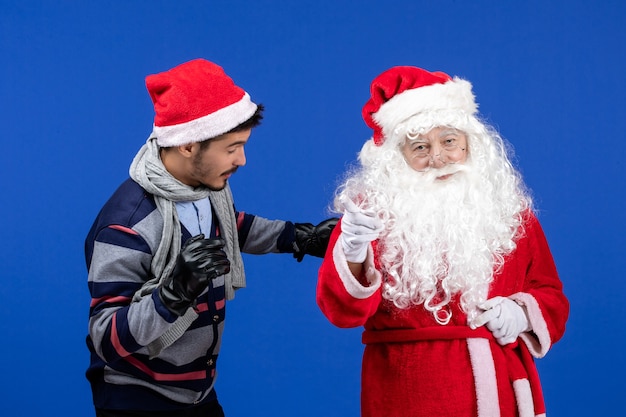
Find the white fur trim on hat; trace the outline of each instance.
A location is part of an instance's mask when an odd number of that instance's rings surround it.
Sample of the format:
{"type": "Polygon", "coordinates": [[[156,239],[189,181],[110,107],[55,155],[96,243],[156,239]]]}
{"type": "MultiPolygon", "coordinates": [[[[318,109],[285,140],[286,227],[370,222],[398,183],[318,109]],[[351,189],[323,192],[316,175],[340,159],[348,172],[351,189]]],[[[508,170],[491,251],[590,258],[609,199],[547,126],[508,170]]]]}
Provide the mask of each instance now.
{"type": "Polygon", "coordinates": [[[152,136],[157,138],[158,145],[162,147],[168,147],[184,145],[195,142],[199,142],[219,136],[231,130],[252,117],[257,109],[257,105],[252,102],[248,93],[245,93],[241,99],[234,103],[205,116],[187,122],[174,125],[164,126],[159,126],[153,125],[153,131],[152,136]]]}
{"type": "Polygon", "coordinates": [[[384,136],[389,137],[397,125],[410,117],[425,111],[444,110],[452,110],[457,109],[472,115],[477,111],[478,106],[475,102],[471,82],[457,77],[443,84],[435,84],[407,90],[393,97],[381,106],[379,110],[373,115],[373,120],[382,128],[384,136]]]}

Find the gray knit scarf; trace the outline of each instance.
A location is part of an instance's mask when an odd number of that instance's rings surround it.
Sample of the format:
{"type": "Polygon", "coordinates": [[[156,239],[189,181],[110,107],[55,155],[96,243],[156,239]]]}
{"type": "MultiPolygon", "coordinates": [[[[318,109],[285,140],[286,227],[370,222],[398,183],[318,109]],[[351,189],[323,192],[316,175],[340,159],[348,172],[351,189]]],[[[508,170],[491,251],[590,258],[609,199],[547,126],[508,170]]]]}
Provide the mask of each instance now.
{"type": "MultiPolygon", "coordinates": [[[[212,191],[204,187],[193,188],[182,183],[173,177],[166,169],[161,161],[156,138],[150,137],[134,158],[129,171],[130,177],[149,193],[153,195],[157,208],[163,219],[163,229],[159,245],[153,257],[151,267],[153,275],[136,293],[133,299],[137,301],[142,297],[152,293],[154,289],[170,280],[181,246],[181,228],[175,204],[180,201],[196,201],[208,196],[217,217],[221,235],[226,242],[224,249],[231,264],[231,271],[224,276],[225,282],[226,300],[232,300],[236,289],[245,287],[245,276],[238,238],[232,193],[228,185],[222,191],[212,191]]],[[[198,316],[194,309],[188,309],[185,315],[179,318],[167,332],[147,347],[151,357],[155,357],[165,348],[178,339],[198,316]]]]}

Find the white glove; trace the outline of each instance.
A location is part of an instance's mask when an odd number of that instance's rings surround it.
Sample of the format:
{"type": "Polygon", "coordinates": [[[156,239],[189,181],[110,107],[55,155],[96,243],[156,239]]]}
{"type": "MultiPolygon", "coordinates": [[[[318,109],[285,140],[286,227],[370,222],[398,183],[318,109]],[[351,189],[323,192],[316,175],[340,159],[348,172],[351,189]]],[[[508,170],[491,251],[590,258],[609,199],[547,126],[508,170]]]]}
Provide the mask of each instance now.
{"type": "Polygon", "coordinates": [[[383,229],[383,225],[379,218],[372,212],[363,211],[352,201],[348,198],[342,197],[341,202],[344,207],[344,212],[341,223],[341,233],[339,238],[341,242],[347,262],[360,263],[365,261],[369,244],[379,236],[383,229]]]}
{"type": "Polygon", "coordinates": [[[514,342],[521,333],[531,330],[527,316],[524,308],[509,298],[497,296],[488,300],[479,307],[485,311],[474,319],[471,324],[472,329],[485,325],[492,333],[500,345],[505,345],[514,342]]]}

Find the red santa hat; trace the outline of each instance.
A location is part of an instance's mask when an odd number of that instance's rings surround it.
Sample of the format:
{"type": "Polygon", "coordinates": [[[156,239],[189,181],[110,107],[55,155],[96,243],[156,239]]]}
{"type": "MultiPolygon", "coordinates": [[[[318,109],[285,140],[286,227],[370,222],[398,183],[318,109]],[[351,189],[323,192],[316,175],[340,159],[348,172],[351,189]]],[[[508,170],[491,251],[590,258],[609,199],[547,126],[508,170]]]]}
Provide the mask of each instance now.
{"type": "Polygon", "coordinates": [[[248,93],[236,85],[220,66],[203,59],[195,59],[164,72],[147,76],[145,82],[155,109],[153,132],[159,146],[168,147],[203,141],[223,134],[249,119],[256,111],[257,105],[252,102],[248,93]]]}
{"type": "Polygon", "coordinates": [[[412,116],[426,111],[447,110],[460,110],[472,115],[477,111],[471,84],[467,81],[457,77],[453,78],[442,72],[430,72],[420,68],[408,66],[393,67],[376,77],[372,82],[370,88],[370,98],[364,106],[362,111],[362,115],[367,125],[374,130],[373,137],[375,145],[381,145],[392,132],[397,125],[412,116]]]}

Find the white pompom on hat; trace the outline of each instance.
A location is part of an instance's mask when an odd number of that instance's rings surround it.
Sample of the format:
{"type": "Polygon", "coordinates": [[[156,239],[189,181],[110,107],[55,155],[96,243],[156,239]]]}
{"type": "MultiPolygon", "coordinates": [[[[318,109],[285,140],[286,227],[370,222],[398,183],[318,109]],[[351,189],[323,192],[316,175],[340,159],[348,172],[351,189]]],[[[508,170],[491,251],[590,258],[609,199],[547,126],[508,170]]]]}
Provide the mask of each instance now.
{"type": "Polygon", "coordinates": [[[363,118],[367,125],[374,130],[373,137],[374,143],[379,146],[384,142],[386,137],[390,137],[395,127],[410,117],[426,111],[447,110],[459,110],[471,115],[476,114],[478,106],[475,102],[471,84],[467,81],[457,77],[453,78],[442,72],[430,72],[417,67],[407,66],[397,66],[389,69],[382,73],[373,80],[370,87],[370,98],[364,106],[362,112],[363,118]]]}
{"type": "Polygon", "coordinates": [[[248,93],[236,85],[220,66],[204,59],[195,59],[164,72],[147,76],[145,80],[148,91],[154,105],[155,115],[152,136],[157,138],[158,145],[162,147],[178,146],[201,141],[216,137],[229,131],[250,118],[257,109],[257,105],[252,102],[248,93]]]}

